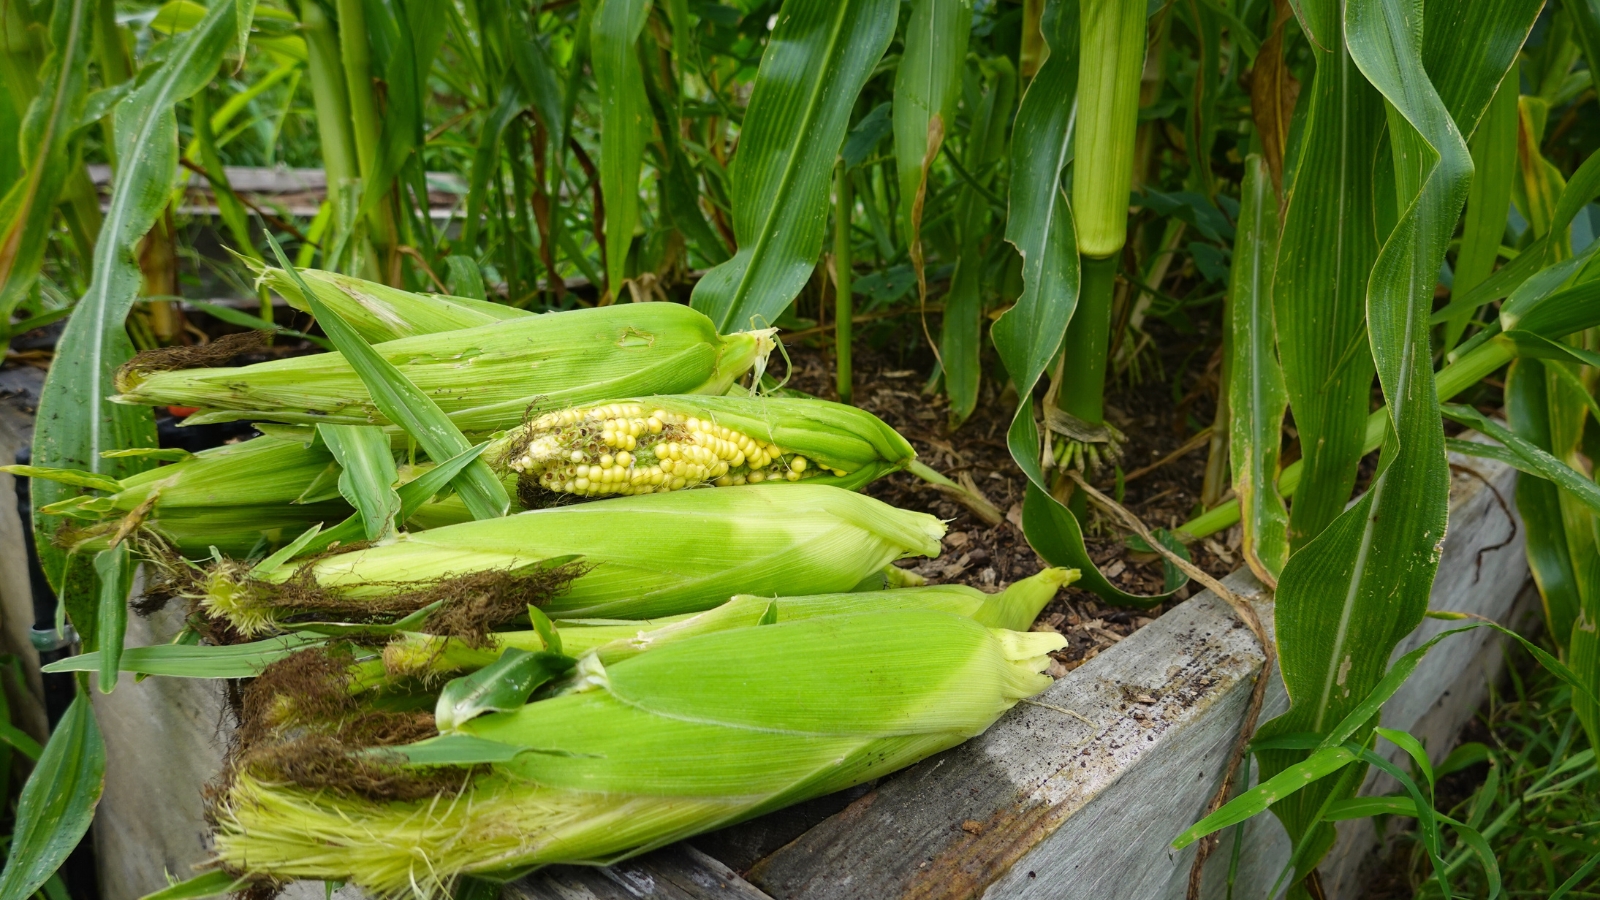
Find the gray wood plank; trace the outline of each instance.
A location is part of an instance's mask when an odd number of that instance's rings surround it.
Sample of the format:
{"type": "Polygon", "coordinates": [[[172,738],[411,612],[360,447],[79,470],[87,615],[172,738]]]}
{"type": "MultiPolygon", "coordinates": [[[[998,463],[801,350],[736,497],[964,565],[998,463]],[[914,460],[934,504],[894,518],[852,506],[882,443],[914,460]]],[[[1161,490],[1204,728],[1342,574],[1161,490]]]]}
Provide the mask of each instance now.
{"type": "Polygon", "coordinates": [[[606,868],[559,866],[544,869],[507,887],[502,900],[665,900],[772,900],[719,861],[686,844],[681,844],[606,868]]]}

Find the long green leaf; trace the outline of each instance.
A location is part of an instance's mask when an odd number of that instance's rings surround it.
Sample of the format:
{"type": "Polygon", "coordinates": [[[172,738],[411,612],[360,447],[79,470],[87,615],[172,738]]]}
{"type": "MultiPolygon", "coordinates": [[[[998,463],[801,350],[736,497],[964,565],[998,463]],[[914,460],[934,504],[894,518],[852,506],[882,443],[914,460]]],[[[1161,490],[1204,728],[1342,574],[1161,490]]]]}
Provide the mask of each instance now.
{"type": "MultiPolygon", "coordinates": [[[[171,644],[125,649],[118,662],[119,670],[142,675],[197,678],[253,678],[267,666],[304,649],[324,642],[326,638],[316,635],[294,633],[251,643],[223,646],[207,646],[171,644]]],[[[105,657],[100,650],[53,662],[44,667],[46,674],[102,670],[105,657]]]]}
{"type": "Polygon", "coordinates": [[[105,748],[87,695],[79,693],[51,734],[37,765],[22,790],[17,806],[16,821],[4,871],[0,873],[0,900],[27,900],[55,873],[88,830],[104,786],[105,748]]]}
{"type": "Polygon", "coordinates": [[[1441,408],[1445,417],[1474,429],[1501,442],[1521,459],[1520,470],[1545,479],[1579,500],[1596,514],[1600,514],[1600,485],[1537,445],[1496,422],[1471,407],[1447,403],[1441,408]]]}
{"type": "Polygon", "coordinates": [[[950,289],[944,301],[940,345],[952,426],[959,426],[976,408],[980,386],[983,295],[984,246],[991,234],[990,204],[984,194],[992,180],[990,172],[1005,150],[1005,131],[1014,101],[1016,85],[1015,70],[1005,58],[993,60],[989,86],[973,111],[963,167],[976,181],[963,185],[957,207],[960,247],[950,289]]]}
{"type": "Polygon", "coordinates": [[[1243,554],[1248,565],[1262,582],[1274,586],[1288,557],[1288,514],[1277,487],[1282,425],[1288,397],[1275,346],[1276,333],[1271,291],[1277,254],[1278,218],[1277,201],[1263,157],[1253,154],[1247,160],[1230,281],[1229,309],[1232,333],[1228,349],[1230,458],[1234,491],[1239,499],[1243,529],[1243,554]]]}
{"type": "MultiPolygon", "coordinates": [[[[104,459],[103,451],[156,444],[153,418],[149,409],[108,403],[116,369],[133,355],[124,321],[140,289],[140,273],[135,258],[136,247],[167,203],[178,166],[176,104],[207,85],[235,37],[236,4],[220,0],[191,31],[170,39],[170,49],[160,63],[143,72],[137,88],[117,107],[114,116],[118,170],[89,274],[89,288],[77,305],[58,344],[58,352],[43,388],[33,448],[33,462],[46,467],[75,468],[120,478],[146,467],[137,458],[104,459]]],[[[41,563],[89,646],[94,646],[91,609],[82,605],[95,596],[86,559],[71,565],[52,539],[58,522],[35,513],[35,532],[41,563]]],[[[39,483],[34,498],[36,510],[70,495],[63,487],[39,483]]]]}
{"type": "Polygon", "coordinates": [[[132,585],[134,564],[126,541],[121,541],[114,546],[97,554],[94,562],[96,573],[101,585],[98,614],[98,629],[101,663],[98,680],[100,691],[110,693],[117,683],[119,661],[122,654],[126,628],[128,595],[132,585]]]}
{"type": "MultiPolygon", "coordinates": [[[[358,374],[379,410],[391,421],[399,425],[435,460],[445,460],[459,455],[471,446],[458,428],[428,395],[422,392],[332,310],[301,280],[297,269],[293,268],[269,233],[267,238],[282,268],[293,278],[321,327],[358,374]]],[[[505,515],[511,503],[503,485],[482,459],[474,459],[462,471],[454,483],[475,519],[493,518],[505,515]]]]}
{"type": "Polygon", "coordinates": [[[709,316],[721,332],[765,326],[776,320],[812,274],[824,237],[830,175],[845,134],[851,108],[894,34],[896,0],[785,0],[759,68],[729,176],[737,254],[707,273],[695,286],[690,305],[709,316]]]}
{"type": "Polygon", "coordinates": [[[600,179],[605,210],[606,289],[614,302],[619,298],[628,254],[639,219],[639,182],[650,115],[638,54],[638,41],[650,11],[650,0],[599,0],[590,28],[591,59],[600,103],[600,179]]]}
{"type": "Polygon", "coordinates": [[[394,534],[401,503],[394,486],[399,479],[388,437],[380,427],[320,424],[316,427],[341,468],[339,487],[341,495],[356,508],[363,521],[366,540],[377,542],[394,534]]]}
{"type": "MultiPolygon", "coordinates": [[[[1489,275],[1498,256],[1509,212],[1513,177],[1516,169],[1517,116],[1516,110],[1517,74],[1514,69],[1508,72],[1470,143],[1475,171],[1467,205],[1460,249],[1457,256],[1452,294],[1464,294],[1483,282],[1489,275]]],[[[1443,346],[1447,349],[1455,346],[1475,311],[1462,308],[1447,321],[1443,346]]]]}
{"type": "Polygon", "coordinates": [[[1361,455],[1361,426],[1368,414],[1373,364],[1365,333],[1366,284],[1380,244],[1375,222],[1375,159],[1384,123],[1383,99],[1357,68],[1347,48],[1337,1],[1310,0],[1296,7],[1316,35],[1311,47],[1317,66],[1292,177],[1286,185],[1281,244],[1272,293],[1282,369],[1303,453],[1300,481],[1290,516],[1291,544],[1296,550],[1317,534],[1345,507],[1350,495],[1361,455]]]}
{"type": "Polygon", "coordinates": [[[894,81],[892,114],[896,168],[899,184],[899,215],[906,238],[912,240],[921,223],[912,223],[913,204],[926,176],[925,163],[930,165],[935,155],[929,153],[930,122],[937,117],[941,123],[938,132],[941,136],[954,126],[952,119],[959,93],[971,28],[972,8],[970,0],[914,0],[905,33],[904,48],[894,81]]]}
{"type": "Polygon", "coordinates": [[[68,146],[76,123],[81,116],[87,96],[88,61],[92,40],[92,0],[60,0],[53,4],[49,30],[52,49],[41,70],[40,91],[29,106],[21,124],[20,142],[24,175],[0,198],[0,325],[9,325],[11,313],[34,286],[50,235],[57,202],[76,161],[68,146]]]}
{"type": "MultiPolygon", "coordinates": [[[[1345,7],[1344,28],[1352,60],[1389,102],[1388,122],[1401,215],[1375,260],[1367,291],[1367,322],[1374,361],[1385,394],[1388,440],[1370,491],[1288,560],[1278,589],[1277,635],[1283,677],[1291,699],[1290,711],[1264,726],[1261,733],[1326,732],[1381,681],[1391,650],[1424,616],[1446,524],[1449,482],[1432,367],[1429,327],[1435,279],[1465,200],[1472,172],[1471,158],[1457,125],[1470,132],[1511,64],[1541,5],[1537,0],[1503,0],[1429,4],[1430,22],[1449,31],[1453,45],[1490,48],[1483,54],[1458,54],[1469,63],[1433,72],[1450,100],[1442,98],[1423,63],[1423,5],[1415,0],[1354,0],[1345,7]]],[[[1353,777],[1331,787],[1319,785],[1274,808],[1309,868],[1331,844],[1331,828],[1320,823],[1320,811],[1335,791],[1354,790],[1353,777]]],[[[1299,754],[1276,752],[1263,755],[1262,772],[1268,778],[1294,763],[1299,754]]]]}

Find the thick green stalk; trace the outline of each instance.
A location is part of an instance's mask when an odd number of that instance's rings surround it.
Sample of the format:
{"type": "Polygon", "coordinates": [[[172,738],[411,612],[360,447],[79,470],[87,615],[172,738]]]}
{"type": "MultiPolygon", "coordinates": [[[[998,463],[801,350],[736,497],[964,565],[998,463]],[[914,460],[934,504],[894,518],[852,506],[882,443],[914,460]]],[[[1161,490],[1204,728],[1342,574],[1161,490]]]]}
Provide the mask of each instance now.
{"type": "MultiPolygon", "coordinates": [[[[337,0],[336,8],[339,19],[338,35],[342,68],[349,101],[350,122],[358,169],[363,185],[363,192],[382,191],[388,187],[376,181],[382,125],[379,119],[373,85],[371,57],[363,0],[337,0]]],[[[392,208],[385,202],[373,208],[369,226],[387,258],[396,242],[392,208]]],[[[394,273],[386,271],[383,281],[392,282],[394,273]]]]}
{"type": "Polygon", "coordinates": [[[1115,255],[1124,244],[1146,36],[1146,4],[1141,0],[1087,0],[1082,7],[1075,173],[1073,179],[1073,204],[1079,252],[1085,257],[1099,259],[1115,255]]]}
{"type": "Polygon", "coordinates": [[[835,164],[835,237],[834,241],[835,305],[835,344],[837,389],[840,401],[847,404],[852,402],[852,334],[853,328],[852,259],[850,233],[853,204],[852,185],[843,159],[835,164]]]}
{"type": "Polygon", "coordinates": [[[1116,260],[1087,258],[1082,261],[1081,291],[1077,308],[1067,327],[1062,352],[1064,356],[1063,378],[1058,388],[1057,401],[1059,408],[1091,425],[1103,423],[1103,401],[1106,359],[1116,273],[1116,260]]]}
{"type": "Polygon", "coordinates": [[[327,198],[334,211],[340,208],[341,196],[349,184],[359,176],[355,144],[350,124],[349,94],[346,87],[338,40],[332,23],[315,0],[301,0],[301,21],[308,54],[308,67],[327,184],[327,198]]]}

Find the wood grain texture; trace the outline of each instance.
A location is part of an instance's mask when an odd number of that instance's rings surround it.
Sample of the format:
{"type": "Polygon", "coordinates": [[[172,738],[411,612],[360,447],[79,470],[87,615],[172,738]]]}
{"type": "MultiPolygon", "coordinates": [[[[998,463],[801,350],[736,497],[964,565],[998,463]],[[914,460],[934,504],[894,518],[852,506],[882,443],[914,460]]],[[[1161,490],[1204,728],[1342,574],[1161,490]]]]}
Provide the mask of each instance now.
{"type": "Polygon", "coordinates": [[[606,868],[557,866],[544,869],[507,887],[501,900],[665,900],[772,900],[768,895],[756,889],[722,863],[687,844],[679,844],[606,868]]]}

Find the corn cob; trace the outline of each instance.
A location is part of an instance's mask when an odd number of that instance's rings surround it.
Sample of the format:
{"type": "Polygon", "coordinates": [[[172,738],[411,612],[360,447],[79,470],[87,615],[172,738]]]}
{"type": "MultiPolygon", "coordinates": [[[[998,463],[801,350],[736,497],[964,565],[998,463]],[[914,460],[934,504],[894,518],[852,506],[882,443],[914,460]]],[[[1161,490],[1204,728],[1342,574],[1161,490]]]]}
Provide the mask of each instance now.
{"type": "MultiPolygon", "coordinates": [[[[537,315],[470,328],[390,341],[376,346],[380,353],[441,407],[464,433],[487,434],[519,425],[531,405],[550,408],[614,397],[669,393],[724,393],[737,378],[764,361],[773,344],[770,330],[718,336],[707,317],[680,304],[650,303],[537,315]]],[[[389,424],[370,399],[359,377],[338,352],[230,368],[149,372],[139,369],[137,359],[118,374],[116,403],[191,406],[203,411],[187,421],[192,424],[249,419],[291,423],[389,424]]]]}
{"type": "Polygon", "coordinates": [[[319,559],[301,566],[287,564],[258,576],[243,577],[229,566],[212,574],[204,602],[212,613],[226,618],[248,635],[263,632],[299,610],[279,605],[287,581],[354,599],[378,597],[396,591],[396,585],[437,583],[443,578],[485,572],[511,572],[535,562],[577,557],[588,571],[544,607],[551,615],[643,618],[705,610],[741,591],[766,594],[846,591],[896,559],[912,555],[937,556],[945,526],[932,516],[896,509],[873,499],[830,486],[800,484],[777,490],[752,487],[677,492],[655,497],[630,497],[542,510],[400,535],[394,542],[319,559]]]}
{"type": "Polygon", "coordinates": [[[458,874],[492,875],[550,863],[602,864],[883,775],[979,734],[1016,702],[1049,686],[1046,654],[1065,645],[1060,635],[989,629],[967,618],[933,610],[892,610],[773,624],[695,636],[587,673],[585,689],[459,723],[456,735],[396,749],[415,763],[447,766],[467,762],[463,751],[505,750],[487,773],[462,777],[460,793],[413,800],[379,800],[336,786],[301,787],[241,770],[219,805],[215,846],[224,868],[241,875],[280,879],[313,878],[351,881],[380,897],[431,896],[448,890],[458,874]]]}
{"type": "MultiPolygon", "coordinates": [[[[338,522],[351,514],[351,507],[340,497],[337,486],[339,470],[327,448],[265,437],[203,451],[171,464],[93,486],[107,491],[106,496],[77,496],[40,510],[94,523],[81,527],[88,538],[132,515],[185,556],[205,556],[213,545],[226,554],[239,556],[292,539],[315,521],[338,522]]],[[[75,470],[7,467],[33,477],[80,483],[84,474],[75,470]]]]}
{"type": "MultiPolygon", "coordinates": [[[[494,633],[483,647],[472,647],[458,638],[410,632],[399,635],[384,647],[381,663],[383,675],[390,679],[415,678],[431,679],[488,666],[509,648],[532,652],[554,650],[576,657],[593,652],[602,664],[610,665],[635,654],[703,633],[757,625],[769,614],[784,622],[886,609],[929,609],[964,616],[988,627],[1026,630],[1061,587],[1076,580],[1077,570],[1048,568],[993,595],[962,585],[941,585],[776,598],[743,593],[706,612],[645,620],[556,620],[557,648],[549,645],[539,630],[494,633]]],[[[362,684],[375,685],[381,678],[368,676],[362,684]]]]}
{"type": "MultiPolygon", "coordinates": [[[[413,336],[475,327],[505,320],[530,317],[535,314],[508,305],[447,295],[415,293],[341,274],[321,270],[301,269],[297,272],[316,295],[356,329],[368,342],[379,343],[413,336]]],[[[309,313],[309,306],[291,276],[283,269],[253,264],[258,276],[257,288],[265,287],[284,297],[291,307],[309,313]]]]}

